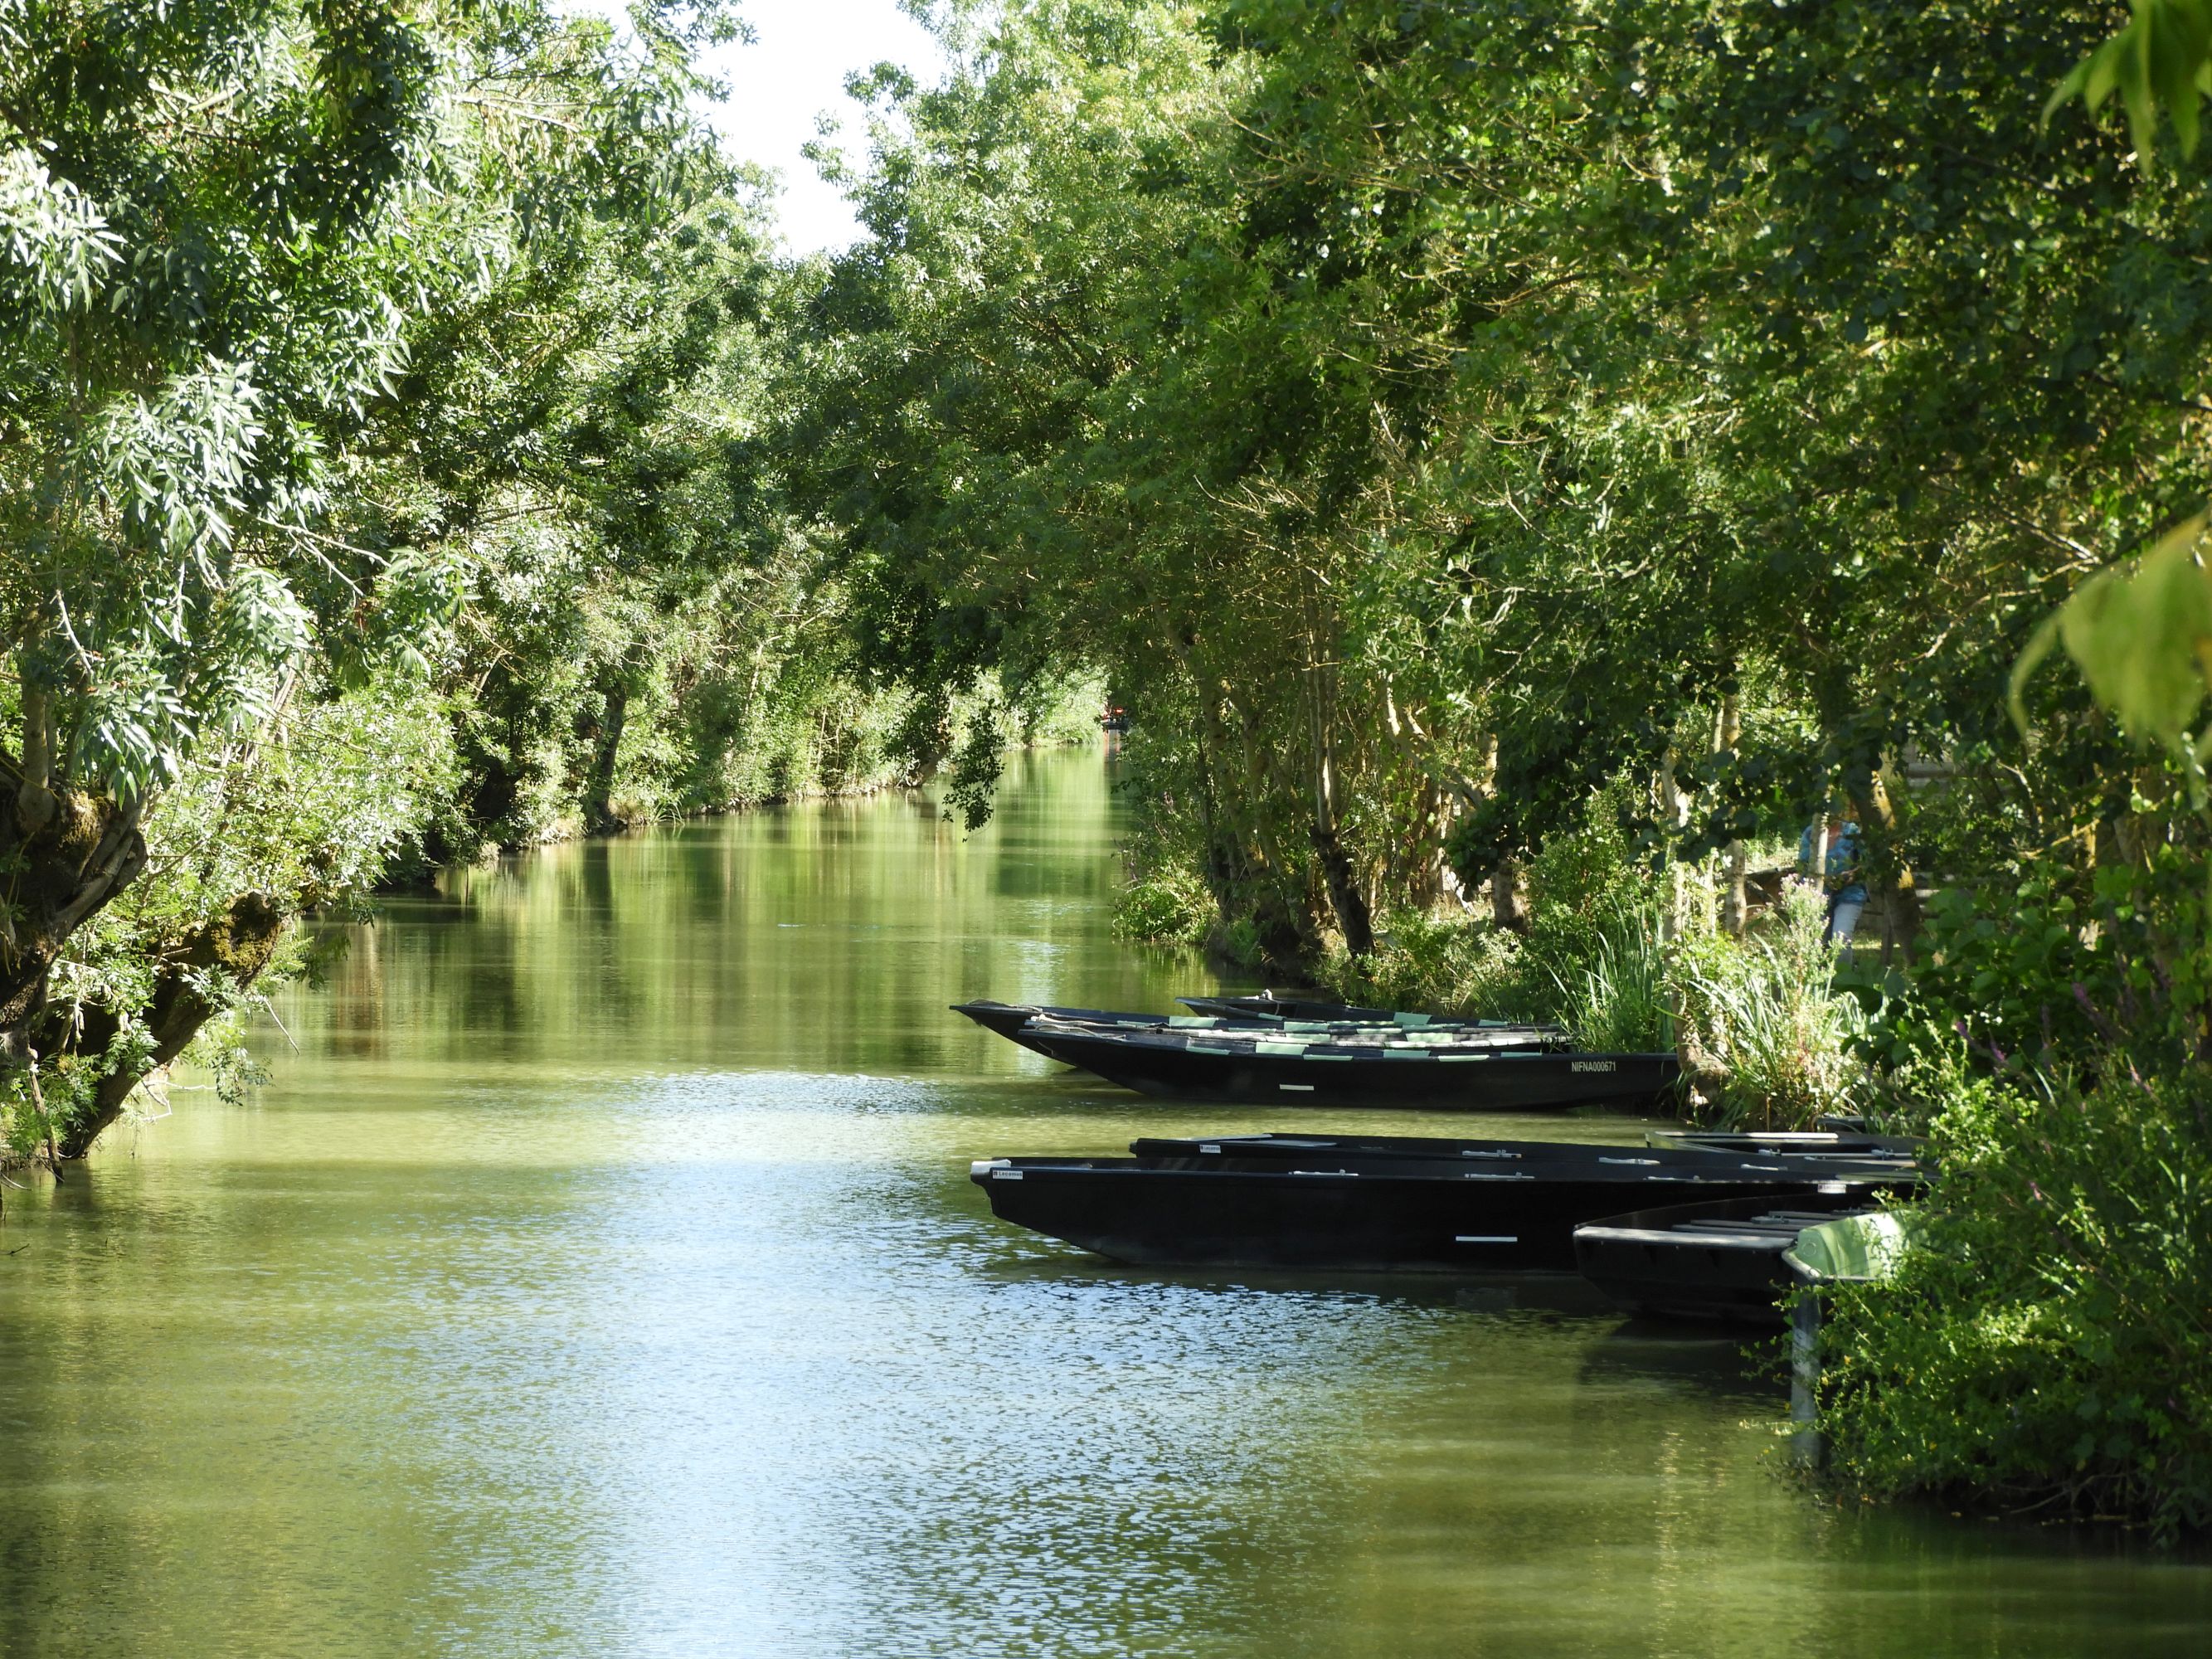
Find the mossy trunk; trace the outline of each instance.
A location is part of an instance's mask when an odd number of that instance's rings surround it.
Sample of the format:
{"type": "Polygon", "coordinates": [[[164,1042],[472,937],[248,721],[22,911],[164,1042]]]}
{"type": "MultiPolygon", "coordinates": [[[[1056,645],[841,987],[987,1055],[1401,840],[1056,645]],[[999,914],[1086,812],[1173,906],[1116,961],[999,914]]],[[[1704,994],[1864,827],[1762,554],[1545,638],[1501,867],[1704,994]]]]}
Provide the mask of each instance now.
{"type": "Polygon", "coordinates": [[[0,807],[0,1073],[21,1072],[70,1041],[70,1027],[50,1009],[47,985],[55,963],[76,931],[131,884],[145,867],[147,854],[137,808],[50,785],[46,750],[37,742],[26,742],[27,763],[21,768],[0,759],[0,778],[9,783],[12,799],[0,807]]]}
{"type": "MultiPolygon", "coordinates": [[[[173,1062],[202,1028],[228,1005],[223,992],[243,991],[265,969],[289,927],[290,917],[273,902],[262,895],[249,894],[234,900],[222,915],[186,934],[173,949],[164,952],[156,970],[154,994],[142,1019],[153,1045],[144,1064],[119,1066],[100,1080],[89,1112],[68,1126],[58,1140],[61,1158],[81,1158],[122,1112],[132,1090],[149,1071],[173,1062]]],[[[88,1010],[75,1051],[89,1054],[104,1054],[119,1033],[119,1024],[109,1010],[88,1010]]]]}
{"type": "Polygon", "coordinates": [[[58,784],[52,776],[55,750],[47,701],[27,688],[21,763],[0,757],[0,1082],[18,1079],[30,1101],[56,1109],[43,1152],[52,1160],[80,1158],[122,1111],[130,1092],[150,1069],[172,1061],[223,1003],[223,991],[243,989],[268,965],[288,921],[274,902],[255,895],[239,899],[221,917],[177,940],[155,964],[153,995],[138,1022],[151,1042],[125,1056],[112,1052],[125,1028],[118,1011],[96,1005],[56,1006],[49,994],[52,973],[80,928],[139,878],[148,859],[138,805],[120,803],[58,784]],[[91,1062],[100,1080],[64,1114],[48,1087],[52,1066],[64,1057],[91,1062]]]}

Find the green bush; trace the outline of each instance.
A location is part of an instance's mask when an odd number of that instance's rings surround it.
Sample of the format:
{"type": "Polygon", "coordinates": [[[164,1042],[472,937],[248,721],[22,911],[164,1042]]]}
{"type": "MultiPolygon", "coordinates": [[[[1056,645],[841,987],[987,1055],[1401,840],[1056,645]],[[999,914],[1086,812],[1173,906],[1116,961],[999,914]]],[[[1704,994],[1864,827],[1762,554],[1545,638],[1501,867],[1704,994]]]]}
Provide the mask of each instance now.
{"type": "Polygon", "coordinates": [[[1364,959],[1335,955],[1323,963],[1321,977],[1350,1000],[1433,1012],[1559,1023],[1587,1047],[1616,1050],[1660,1050],[1674,1047],[1658,941],[1656,884],[1632,859],[1613,805],[1601,797],[1580,831],[1553,839],[1528,867],[1528,931],[1517,935],[1469,916],[1401,912],[1388,916],[1376,952],[1364,959]]]}
{"type": "Polygon", "coordinates": [[[2164,1085],[2111,1079],[2091,1093],[2063,1086],[2033,1093],[1990,1078],[1968,1079],[1953,1064],[1949,1103],[1930,1127],[1936,1176],[1921,1210],[1925,1224],[1893,1279],[1830,1292],[1820,1416],[1838,1475],[1869,1495],[1927,1494],[2052,1516],[2120,1517],[2170,1536],[2212,1526],[2212,1327],[2203,1288],[2212,1278],[2212,1085],[2203,1073],[2164,1085]]]}
{"type": "Polygon", "coordinates": [[[1490,1018],[1549,1018],[1550,1000],[1531,996],[1519,938],[1461,917],[1401,911],[1385,916],[1374,953],[1358,959],[1339,951],[1323,962],[1318,978],[1352,1003],[1490,1018]]]}
{"type": "Polygon", "coordinates": [[[1557,993],[1550,1018],[1565,1026],[1583,1048],[1606,1051],[1651,1052],[1675,1048],[1674,1021],[1669,1005],[1656,908],[1646,895],[1631,892],[1596,915],[1578,917],[1571,930],[1532,926],[1528,951],[1531,962],[1550,981],[1557,993]]]}
{"type": "Polygon", "coordinates": [[[1963,1035],[1973,1069],[2016,1076],[2063,1070],[2088,1073],[2122,1055],[2121,1067],[2170,1074],[2199,1057],[2212,1030],[2212,953],[2204,951],[2206,867],[2203,854],[2171,842],[2154,848],[2142,862],[2105,864],[2087,884],[2036,862],[2021,866],[1982,885],[1950,887],[1931,897],[1906,993],[1886,1005],[1869,1038],[1873,1053],[1891,1066],[1949,1050],[1963,1035]]]}
{"type": "Polygon", "coordinates": [[[1390,916],[1376,953],[1364,959],[1333,957],[1321,976],[1350,1000],[1401,1007],[1559,1023],[1588,1048],[1635,1051],[1668,1050],[1680,1044],[1698,1088],[1698,1114],[1714,1121],[1772,1127],[1802,1126],[1826,1113],[1860,1109],[1868,1094],[1867,1070],[1856,1053],[1868,1024],[1857,1000],[1832,988],[1833,955],[1822,942],[1826,908],[1815,888],[1793,882],[1782,907],[1741,941],[1709,931],[1690,931],[1669,954],[1660,944],[1660,884],[1626,859],[1625,846],[1598,827],[1550,847],[1530,870],[1530,924],[1522,936],[1470,919],[1409,913],[1390,916]]]}
{"type": "Polygon", "coordinates": [[[1698,1115],[1714,1121],[1770,1128],[1805,1127],[1823,1114],[1856,1110],[1867,1095],[1867,1071],[1856,1054],[1868,1024],[1859,1001],[1832,988],[1834,956],[1824,939],[1826,904],[1813,884],[1793,879],[1786,883],[1782,903],[1741,940],[1714,933],[1684,940],[1669,970],[1669,982],[1682,1029],[1681,1047],[1702,1103],[1698,1115]]]}
{"type": "Polygon", "coordinates": [[[1196,945],[1206,941],[1216,909],[1201,881],[1183,872],[1168,869],[1128,884],[1115,899],[1111,924],[1116,937],[1131,942],[1196,945]]]}

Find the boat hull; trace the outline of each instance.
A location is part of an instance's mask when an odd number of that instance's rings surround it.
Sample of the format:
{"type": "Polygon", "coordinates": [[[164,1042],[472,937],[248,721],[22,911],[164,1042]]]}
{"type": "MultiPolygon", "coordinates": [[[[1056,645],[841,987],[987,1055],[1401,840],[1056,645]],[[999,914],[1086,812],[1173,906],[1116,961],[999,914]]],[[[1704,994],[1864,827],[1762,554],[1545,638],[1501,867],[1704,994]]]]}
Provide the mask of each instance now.
{"type": "Polygon", "coordinates": [[[1163,1097],[1206,1103],[1352,1108],[1422,1108],[1468,1111],[1540,1111],[1592,1105],[1648,1103],[1673,1087],[1680,1072],[1674,1054],[1596,1054],[1504,1049],[1460,1056],[1419,1051],[1326,1057],[1232,1049],[1225,1053],[1167,1042],[1054,1028],[1025,1030],[1019,1040],[1040,1052],[1127,1087],[1163,1097]]]}
{"type": "Polygon", "coordinates": [[[1784,1322],[1778,1299],[1792,1281],[1784,1255],[1805,1227],[1878,1208],[1865,1188],[1842,1194],[1815,1193],[1776,1201],[1764,1198],[1674,1205],[1601,1218],[1573,1231],[1575,1263],[1585,1279],[1624,1307],[1641,1314],[1690,1320],[1778,1326],[1784,1322]]]}
{"type": "Polygon", "coordinates": [[[1662,1172],[1614,1177],[1560,1170],[1549,1177],[1455,1169],[1437,1175],[1280,1168],[1155,1168],[1134,1160],[997,1160],[971,1171],[1000,1218],[1113,1260],[1141,1266],[1371,1272],[1473,1273],[1574,1269],[1576,1226],[1662,1194],[1684,1200],[1753,1198],[1772,1201],[1816,1192],[1818,1178],[1759,1181],[1662,1172]]]}
{"type": "MultiPolygon", "coordinates": [[[[1125,1030],[1167,1030],[1172,1023],[1170,1016],[1079,1008],[1005,1004],[986,1000],[951,1005],[951,1008],[983,1028],[1036,1053],[1050,1054],[1027,1030],[1032,1020],[1042,1015],[1058,1020],[1125,1030]]],[[[1257,1028],[1261,1022],[1249,1022],[1257,1028]]]]}

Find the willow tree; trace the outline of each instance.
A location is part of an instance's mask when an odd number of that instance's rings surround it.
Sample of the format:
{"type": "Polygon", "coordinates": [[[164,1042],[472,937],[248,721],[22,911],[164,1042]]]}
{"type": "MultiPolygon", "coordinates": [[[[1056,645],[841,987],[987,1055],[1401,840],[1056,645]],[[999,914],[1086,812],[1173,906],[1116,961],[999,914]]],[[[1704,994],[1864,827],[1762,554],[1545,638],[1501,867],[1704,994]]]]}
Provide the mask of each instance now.
{"type": "Polygon", "coordinates": [[[301,895],[258,891],[219,895],[160,940],[134,992],[91,1007],[49,994],[74,936],[147,870],[149,816],[212,743],[248,740],[309,681],[419,655],[424,629],[457,600],[456,574],[433,541],[351,538],[365,482],[348,466],[362,432],[406,364],[410,325],[491,279],[525,238],[559,234],[564,213],[665,191],[684,150],[683,33],[714,21],[646,7],[627,40],[532,4],[368,3],[368,0],[67,0],[0,10],[0,641],[17,742],[0,759],[0,1077],[14,1122],[41,1125],[49,1152],[81,1152],[145,1067],[172,1057],[232,988],[259,971],[301,895]]]}

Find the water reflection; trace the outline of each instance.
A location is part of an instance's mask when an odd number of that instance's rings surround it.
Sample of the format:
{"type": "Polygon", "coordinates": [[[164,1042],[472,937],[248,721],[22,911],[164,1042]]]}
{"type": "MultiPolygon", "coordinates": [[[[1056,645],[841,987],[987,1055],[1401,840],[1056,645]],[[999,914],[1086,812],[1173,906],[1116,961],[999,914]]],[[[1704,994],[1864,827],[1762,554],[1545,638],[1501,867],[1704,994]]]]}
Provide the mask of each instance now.
{"type": "MultiPolygon", "coordinates": [[[[2118,1546],[1915,1513],[1838,1511],[1778,1480],[1751,1423],[1775,1411],[1772,1386],[1728,1343],[1622,1322],[1571,1280],[1323,1279],[1133,1273],[999,1225],[963,1174],[969,1156],[1030,1150],[1114,1151],[1136,1134],[1284,1127],[1281,1112],[1188,1110],[1085,1085],[943,1011],[976,994],[1157,1008],[1197,977],[1194,963],[1119,949],[1105,935],[1112,811],[1095,754],[1041,757],[1016,773],[999,824],[967,838],[902,799],[797,809],[546,852],[471,873],[362,931],[326,988],[287,999],[262,1100],[235,1110],[200,1095],[61,1191],[10,1192],[0,1259],[0,1651],[15,1654],[1407,1656],[2202,1652],[2212,1571],[2118,1546]]],[[[1635,1126],[1577,1119],[1565,1131],[1597,1139],[1635,1126]]]]}

